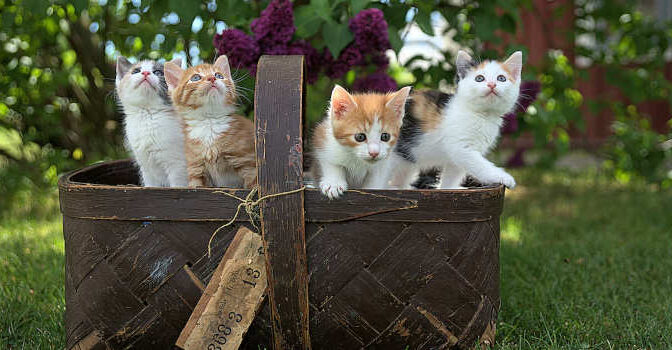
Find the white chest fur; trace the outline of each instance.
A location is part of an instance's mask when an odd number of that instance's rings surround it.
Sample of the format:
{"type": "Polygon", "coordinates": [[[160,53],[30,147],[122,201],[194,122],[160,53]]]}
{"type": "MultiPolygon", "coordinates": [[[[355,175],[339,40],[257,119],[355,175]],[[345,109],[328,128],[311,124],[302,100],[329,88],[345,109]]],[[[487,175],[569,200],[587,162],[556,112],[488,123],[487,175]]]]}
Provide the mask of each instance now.
{"type": "Polygon", "coordinates": [[[148,186],[186,186],[186,162],[184,152],[184,138],[180,121],[171,108],[131,108],[124,108],[125,116],[125,131],[127,145],[132,152],[140,168],[144,184],[148,186]]]}
{"type": "Polygon", "coordinates": [[[218,156],[219,151],[216,143],[219,138],[225,132],[229,129],[230,123],[230,119],[227,117],[224,118],[199,120],[186,120],[187,131],[189,139],[197,141],[207,162],[215,162],[218,156]]]}
{"type": "Polygon", "coordinates": [[[334,138],[330,136],[327,141],[321,155],[319,157],[331,163],[336,164],[344,168],[347,178],[348,184],[352,187],[361,187],[374,166],[380,165],[380,161],[375,163],[368,163],[359,158],[355,155],[353,150],[338,143],[334,138]]]}

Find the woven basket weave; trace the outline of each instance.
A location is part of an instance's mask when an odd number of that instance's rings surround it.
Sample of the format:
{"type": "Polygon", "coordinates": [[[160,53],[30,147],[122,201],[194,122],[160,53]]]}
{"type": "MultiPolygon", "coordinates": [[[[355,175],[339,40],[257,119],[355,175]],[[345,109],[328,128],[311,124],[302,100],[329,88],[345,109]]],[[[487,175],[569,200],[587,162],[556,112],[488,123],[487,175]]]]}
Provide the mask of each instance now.
{"type": "MultiPolygon", "coordinates": [[[[492,345],[499,306],[499,216],[502,210],[504,189],[500,186],[452,191],[426,190],[384,190],[350,191],[340,200],[328,201],[316,190],[304,190],[305,234],[307,260],[310,342],[313,349],[425,349],[470,348],[479,342],[492,345]]],[[[252,228],[246,214],[240,215],[235,224],[219,232],[213,244],[213,256],[207,257],[207,245],[212,233],[234,215],[239,202],[210,188],[189,189],[139,188],[137,171],[130,161],[116,161],[95,165],[64,176],[59,184],[66,248],[66,325],[68,349],[167,349],[172,347],[234,234],[242,224],[252,228]]],[[[253,323],[242,347],[251,349],[272,348],[271,310],[268,301],[253,323]]],[[[249,190],[228,190],[243,199],[249,190]]]]}

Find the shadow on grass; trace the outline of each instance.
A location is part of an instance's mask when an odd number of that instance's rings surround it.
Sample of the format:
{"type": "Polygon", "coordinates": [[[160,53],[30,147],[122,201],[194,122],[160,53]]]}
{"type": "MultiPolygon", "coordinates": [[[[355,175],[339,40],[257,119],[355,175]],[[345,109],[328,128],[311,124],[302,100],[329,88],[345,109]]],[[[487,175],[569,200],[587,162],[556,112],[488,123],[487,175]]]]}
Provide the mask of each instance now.
{"type": "Polygon", "coordinates": [[[672,341],[672,273],[672,245],[669,241],[672,236],[672,194],[660,192],[643,184],[620,185],[609,182],[595,174],[576,175],[547,172],[543,175],[527,170],[516,174],[522,186],[508,193],[501,224],[502,305],[498,329],[498,348],[562,349],[601,348],[666,348],[672,341]]]}

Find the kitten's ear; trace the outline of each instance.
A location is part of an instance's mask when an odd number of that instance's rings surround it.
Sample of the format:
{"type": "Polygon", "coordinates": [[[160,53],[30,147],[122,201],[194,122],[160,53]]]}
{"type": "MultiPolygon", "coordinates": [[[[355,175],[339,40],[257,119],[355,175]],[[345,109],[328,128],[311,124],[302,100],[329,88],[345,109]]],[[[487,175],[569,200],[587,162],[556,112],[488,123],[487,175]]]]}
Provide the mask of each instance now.
{"type": "Polygon", "coordinates": [[[185,71],[180,66],[176,64],[172,61],[164,63],[164,76],[170,92],[171,91],[176,88],[180,81],[185,71]]]}
{"type": "Polygon", "coordinates": [[[390,95],[388,102],[386,103],[386,107],[394,111],[399,118],[403,118],[405,112],[405,108],[406,102],[411,90],[411,86],[407,86],[394,93],[390,95]]]}
{"type": "Polygon", "coordinates": [[[229,62],[227,56],[225,55],[220,55],[216,60],[214,64],[214,66],[218,68],[224,76],[230,80],[232,80],[229,62]]]}
{"type": "MultiPolygon", "coordinates": [[[[178,57],[171,60],[166,63],[173,63],[179,67],[183,66],[182,65],[182,58],[178,57]]],[[[164,65],[165,67],[165,64],[164,65]]]]}
{"type": "Polygon", "coordinates": [[[124,56],[118,56],[116,64],[116,75],[117,81],[121,80],[121,79],[132,66],[133,64],[127,60],[124,56]]]}
{"type": "Polygon", "coordinates": [[[457,73],[460,79],[464,78],[472,67],[474,66],[472,57],[469,54],[462,50],[459,50],[456,59],[456,67],[457,73]]]}
{"type": "Polygon", "coordinates": [[[344,88],[337,84],[332,91],[331,97],[330,106],[331,115],[337,120],[342,118],[346,112],[352,111],[357,108],[357,105],[353,98],[344,88]]]}
{"type": "Polygon", "coordinates": [[[522,51],[515,51],[503,64],[508,72],[513,76],[511,77],[516,80],[520,77],[522,69],[522,51]]]}

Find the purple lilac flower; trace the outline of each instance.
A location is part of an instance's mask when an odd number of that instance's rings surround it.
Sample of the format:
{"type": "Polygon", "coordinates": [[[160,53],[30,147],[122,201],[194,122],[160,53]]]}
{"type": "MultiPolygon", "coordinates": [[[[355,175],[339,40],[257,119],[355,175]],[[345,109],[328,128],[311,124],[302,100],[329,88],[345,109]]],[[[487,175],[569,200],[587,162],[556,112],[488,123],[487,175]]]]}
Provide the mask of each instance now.
{"type": "Polygon", "coordinates": [[[520,94],[518,100],[518,112],[525,112],[527,109],[536,99],[541,90],[541,83],[537,81],[522,81],[520,88],[520,94]]]}
{"type": "Polygon", "coordinates": [[[290,49],[289,48],[286,44],[280,44],[275,46],[269,47],[265,47],[263,50],[263,54],[270,55],[286,55],[288,54],[290,49]]]}
{"type": "Polygon", "coordinates": [[[524,154],[526,150],[523,146],[520,148],[516,149],[515,153],[511,156],[507,162],[506,167],[508,168],[512,168],[521,167],[525,165],[524,158],[524,154]]]}
{"type": "Polygon", "coordinates": [[[504,134],[511,134],[517,131],[519,126],[518,123],[517,114],[513,112],[507,114],[503,116],[504,122],[501,128],[501,133],[504,134]]]}
{"type": "Polygon", "coordinates": [[[375,65],[378,72],[379,71],[386,71],[389,65],[389,58],[385,54],[381,52],[381,53],[371,56],[371,63],[375,65]]]}
{"type": "Polygon", "coordinates": [[[363,78],[356,80],[353,84],[353,90],[359,92],[378,92],[383,93],[395,91],[397,88],[397,84],[390,76],[383,72],[376,72],[369,75],[363,78]]]}
{"type": "Polygon", "coordinates": [[[320,53],[307,42],[304,40],[300,40],[291,44],[289,48],[287,53],[293,55],[304,55],[305,60],[306,64],[307,78],[307,82],[311,84],[317,81],[321,67],[321,57],[320,53]]]}
{"type": "Polygon", "coordinates": [[[504,124],[501,130],[503,134],[511,134],[518,130],[518,124],[517,115],[525,112],[530,105],[535,101],[541,89],[541,83],[537,81],[522,81],[520,88],[520,93],[514,110],[504,116],[504,124]]]}
{"type": "Polygon", "coordinates": [[[376,8],[373,8],[361,11],[352,18],[349,22],[349,27],[354,36],[356,46],[364,53],[383,51],[390,48],[390,44],[388,36],[388,25],[384,18],[382,11],[376,8]]]}
{"type": "Polygon", "coordinates": [[[239,29],[228,29],[219,34],[215,35],[213,39],[213,43],[219,55],[227,55],[232,69],[245,68],[249,69],[256,64],[260,55],[260,49],[256,42],[249,36],[239,29]]]}
{"type": "Polygon", "coordinates": [[[260,17],[252,21],[250,26],[255,39],[265,54],[267,48],[276,48],[279,46],[287,46],[295,31],[293,10],[291,1],[287,0],[272,0],[266,8],[261,13],[260,17]]]}
{"type": "Polygon", "coordinates": [[[348,45],[340,54],[339,57],[330,64],[327,70],[327,75],[331,78],[336,79],[342,77],[346,73],[354,66],[360,65],[364,63],[364,57],[358,47],[352,45],[348,45]]]}

